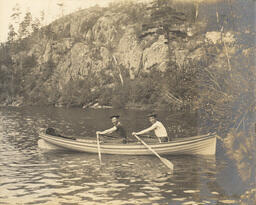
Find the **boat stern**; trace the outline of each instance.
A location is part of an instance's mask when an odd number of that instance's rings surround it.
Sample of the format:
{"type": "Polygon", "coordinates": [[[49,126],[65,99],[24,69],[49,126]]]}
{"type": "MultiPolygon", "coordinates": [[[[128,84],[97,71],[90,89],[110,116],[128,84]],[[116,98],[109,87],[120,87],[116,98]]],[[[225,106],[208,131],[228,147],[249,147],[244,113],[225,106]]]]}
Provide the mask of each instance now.
{"type": "Polygon", "coordinates": [[[201,147],[196,154],[203,155],[215,155],[216,153],[216,145],[217,137],[215,136],[211,137],[213,138],[207,139],[207,141],[204,145],[204,146],[201,147]]]}

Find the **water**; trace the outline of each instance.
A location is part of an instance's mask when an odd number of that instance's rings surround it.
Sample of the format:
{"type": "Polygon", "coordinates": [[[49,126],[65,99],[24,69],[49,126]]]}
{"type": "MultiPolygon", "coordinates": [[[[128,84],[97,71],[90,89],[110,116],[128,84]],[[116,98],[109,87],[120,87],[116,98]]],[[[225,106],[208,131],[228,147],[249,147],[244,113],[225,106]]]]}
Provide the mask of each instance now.
{"type": "MultiPolygon", "coordinates": [[[[217,153],[215,157],[191,156],[171,156],[165,157],[174,163],[175,169],[172,175],[159,159],[153,156],[128,156],[102,155],[103,166],[99,166],[98,156],[93,154],[78,153],[63,151],[57,151],[45,152],[37,147],[38,131],[51,126],[62,130],[65,135],[74,135],[82,138],[86,136],[95,139],[95,131],[110,127],[109,115],[117,112],[113,110],[92,110],[32,107],[33,108],[0,108],[0,204],[100,204],[172,204],[176,205],[205,204],[239,204],[237,196],[242,193],[244,188],[233,165],[225,156],[220,144],[218,142],[217,153]]],[[[145,113],[141,111],[123,111],[118,111],[122,116],[123,124],[127,124],[128,132],[136,131],[150,124],[144,119],[145,113]]],[[[168,131],[175,118],[170,119],[163,113],[159,116],[168,126],[168,131]]]]}

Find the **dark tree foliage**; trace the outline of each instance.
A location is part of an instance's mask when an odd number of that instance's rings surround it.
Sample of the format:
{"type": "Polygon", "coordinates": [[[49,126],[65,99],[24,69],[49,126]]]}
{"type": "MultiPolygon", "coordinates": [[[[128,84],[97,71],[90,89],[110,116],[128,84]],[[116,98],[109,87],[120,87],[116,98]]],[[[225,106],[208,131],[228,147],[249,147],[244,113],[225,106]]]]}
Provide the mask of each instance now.
{"type": "Polygon", "coordinates": [[[16,36],[17,36],[17,33],[16,33],[13,25],[11,25],[13,24],[9,25],[8,40],[9,43],[14,41],[16,36]]]}
{"type": "Polygon", "coordinates": [[[170,42],[171,38],[176,37],[182,37],[182,38],[186,36],[186,33],[182,32],[179,28],[179,26],[183,24],[186,20],[185,14],[181,12],[176,11],[176,9],[174,9],[169,5],[169,1],[163,0],[154,0],[148,8],[147,7],[149,18],[148,16],[147,22],[145,22],[142,26],[142,33],[140,36],[141,39],[144,38],[149,35],[153,35],[155,34],[160,35],[164,35],[169,51],[169,56],[171,53],[170,42]]]}
{"type": "Polygon", "coordinates": [[[19,38],[21,39],[28,36],[32,31],[31,28],[32,30],[31,26],[32,22],[32,16],[31,12],[28,11],[25,15],[25,16],[22,22],[20,23],[19,28],[19,38]]]}

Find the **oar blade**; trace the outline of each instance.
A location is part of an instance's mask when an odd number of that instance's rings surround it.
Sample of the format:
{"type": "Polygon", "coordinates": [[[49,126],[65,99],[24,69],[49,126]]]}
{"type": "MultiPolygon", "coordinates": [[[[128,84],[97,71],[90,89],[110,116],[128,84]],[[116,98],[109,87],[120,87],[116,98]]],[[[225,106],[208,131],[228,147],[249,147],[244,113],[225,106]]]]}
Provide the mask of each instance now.
{"type": "Polygon", "coordinates": [[[172,170],[174,169],[174,167],[173,163],[168,160],[165,158],[162,157],[160,158],[163,163],[169,168],[172,170]]]}
{"type": "Polygon", "coordinates": [[[133,135],[146,147],[162,161],[162,163],[163,163],[169,168],[173,171],[174,167],[174,165],[168,160],[162,157],[154,150],[141,139],[136,135],[133,135]]]}

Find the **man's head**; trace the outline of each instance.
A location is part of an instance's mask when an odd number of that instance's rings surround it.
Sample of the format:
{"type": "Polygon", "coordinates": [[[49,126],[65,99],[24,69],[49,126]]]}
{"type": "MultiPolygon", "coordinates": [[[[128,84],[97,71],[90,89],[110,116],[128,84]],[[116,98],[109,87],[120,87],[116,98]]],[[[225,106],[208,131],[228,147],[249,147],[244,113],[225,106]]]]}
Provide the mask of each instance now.
{"type": "Polygon", "coordinates": [[[113,115],[110,117],[113,124],[113,125],[117,125],[119,121],[119,117],[121,116],[118,115],[113,115]]]}
{"type": "Polygon", "coordinates": [[[157,115],[154,113],[147,115],[149,119],[149,120],[153,125],[156,121],[156,119],[157,115]]]}

